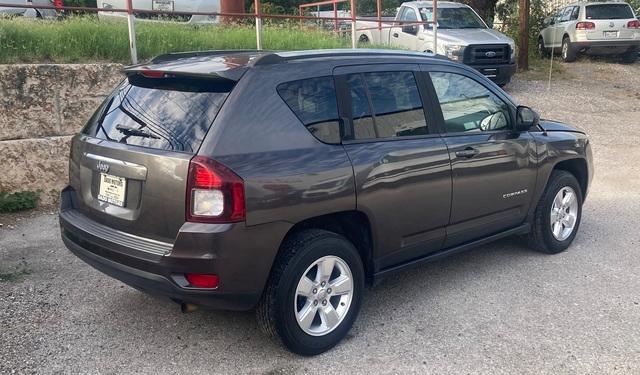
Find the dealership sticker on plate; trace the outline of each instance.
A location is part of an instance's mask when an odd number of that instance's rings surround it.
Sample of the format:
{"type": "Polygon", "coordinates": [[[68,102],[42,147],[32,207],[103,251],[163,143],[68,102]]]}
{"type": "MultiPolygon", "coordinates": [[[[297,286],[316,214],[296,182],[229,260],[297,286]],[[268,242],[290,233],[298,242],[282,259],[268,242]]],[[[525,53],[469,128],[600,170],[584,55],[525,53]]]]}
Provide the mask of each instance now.
{"type": "Polygon", "coordinates": [[[126,179],[122,177],[101,173],[100,177],[100,181],[98,199],[124,208],[125,203],[126,179]]]}

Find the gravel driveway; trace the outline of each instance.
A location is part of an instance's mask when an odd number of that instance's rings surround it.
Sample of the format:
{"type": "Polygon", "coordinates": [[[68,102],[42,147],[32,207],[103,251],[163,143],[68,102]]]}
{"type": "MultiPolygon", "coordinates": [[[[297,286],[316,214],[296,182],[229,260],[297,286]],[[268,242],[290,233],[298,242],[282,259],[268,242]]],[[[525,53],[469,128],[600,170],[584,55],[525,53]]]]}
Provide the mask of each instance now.
{"type": "Polygon", "coordinates": [[[582,61],[571,65],[572,78],[554,84],[549,92],[545,82],[517,80],[507,88],[522,103],[538,109],[544,117],[582,125],[592,138],[597,173],[584,209],[583,222],[573,247],[563,254],[548,257],[528,250],[517,238],[504,240],[467,253],[416,268],[388,279],[366,294],[361,314],[347,339],[334,350],[313,358],[297,357],[263,337],[250,313],[199,311],[184,316],[173,302],[151,298],[95,271],[65,250],[59,238],[56,216],[47,211],[25,216],[19,221],[14,217],[0,217],[0,272],[25,264],[30,273],[0,283],[0,373],[255,373],[278,374],[309,373],[456,373],[573,373],[640,374],[640,65],[582,61]]]}

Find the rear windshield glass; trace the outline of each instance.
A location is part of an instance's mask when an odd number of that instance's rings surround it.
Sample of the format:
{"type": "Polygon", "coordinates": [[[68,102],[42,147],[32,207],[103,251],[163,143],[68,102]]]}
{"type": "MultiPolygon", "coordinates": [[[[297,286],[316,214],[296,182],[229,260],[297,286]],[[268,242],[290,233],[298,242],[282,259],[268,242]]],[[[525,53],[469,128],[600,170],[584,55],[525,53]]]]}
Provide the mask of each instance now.
{"type": "Polygon", "coordinates": [[[586,6],[586,19],[598,20],[603,19],[627,19],[634,18],[632,10],[629,5],[625,4],[603,4],[601,5],[590,5],[586,6]]]}
{"type": "Polygon", "coordinates": [[[150,148],[192,153],[196,152],[221,107],[233,86],[230,81],[221,82],[204,80],[167,78],[161,79],[146,79],[134,76],[125,80],[101,106],[92,117],[83,131],[87,135],[116,142],[150,148]]]}

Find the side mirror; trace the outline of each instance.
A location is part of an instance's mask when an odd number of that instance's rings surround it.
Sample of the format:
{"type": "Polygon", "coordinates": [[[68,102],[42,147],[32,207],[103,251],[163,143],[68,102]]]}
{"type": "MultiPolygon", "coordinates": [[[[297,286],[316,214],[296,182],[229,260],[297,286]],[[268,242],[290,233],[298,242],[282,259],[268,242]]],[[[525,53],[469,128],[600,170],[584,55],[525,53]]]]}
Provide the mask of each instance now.
{"type": "Polygon", "coordinates": [[[402,27],[402,32],[410,34],[415,35],[418,33],[418,26],[416,25],[407,25],[402,27]]]}
{"type": "Polygon", "coordinates": [[[543,26],[546,27],[551,25],[553,20],[552,17],[546,17],[543,21],[543,26]]]}
{"type": "Polygon", "coordinates": [[[515,131],[527,131],[531,128],[538,125],[540,118],[539,114],[530,108],[525,106],[518,106],[516,114],[516,122],[515,131]]]}

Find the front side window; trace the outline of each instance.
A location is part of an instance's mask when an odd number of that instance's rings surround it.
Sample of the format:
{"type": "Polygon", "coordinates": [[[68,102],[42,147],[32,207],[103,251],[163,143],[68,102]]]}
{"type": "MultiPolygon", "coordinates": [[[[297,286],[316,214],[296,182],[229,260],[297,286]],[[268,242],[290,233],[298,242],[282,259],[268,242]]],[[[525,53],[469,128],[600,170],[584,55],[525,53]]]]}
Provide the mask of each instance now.
{"type": "Polygon", "coordinates": [[[370,73],[354,74],[347,76],[351,100],[351,107],[354,129],[354,136],[356,140],[365,139],[402,137],[428,134],[427,125],[416,81],[413,72],[374,72],[370,73]]]}
{"type": "Polygon", "coordinates": [[[316,138],[323,142],[327,143],[336,144],[340,143],[340,135],[336,95],[332,76],[321,77],[301,80],[280,84],[277,88],[279,94],[289,107],[305,126],[316,138]]]}
{"type": "Polygon", "coordinates": [[[466,132],[476,132],[504,130],[510,127],[510,114],[508,105],[484,86],[472,79],[459,74],[451,73],[432,72],[430,74],[442,111],[447,132],[451,133],[466,132]]]}

